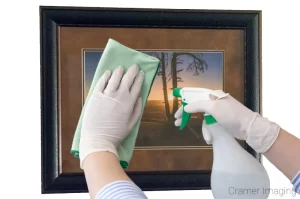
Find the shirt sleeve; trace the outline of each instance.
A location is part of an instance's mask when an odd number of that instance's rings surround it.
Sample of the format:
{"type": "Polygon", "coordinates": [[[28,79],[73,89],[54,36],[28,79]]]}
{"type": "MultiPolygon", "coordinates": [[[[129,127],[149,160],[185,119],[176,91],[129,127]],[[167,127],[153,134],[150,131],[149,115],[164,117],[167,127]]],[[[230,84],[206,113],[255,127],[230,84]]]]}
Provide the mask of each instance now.
{"type": "Polygon", "coordinates": [[[138,186],[131,182],[127,181],[115,181],[103,187],[97,194],[95,198],[96,199],[147,199],[146,195],[143,192],[138,186]]]}
{"type": "Polygon", "coordinates": [[[300,170],[296,175],[291,182],[293,185],[293,191],[294,191],[299,194],[300,194],[300,170]]]}

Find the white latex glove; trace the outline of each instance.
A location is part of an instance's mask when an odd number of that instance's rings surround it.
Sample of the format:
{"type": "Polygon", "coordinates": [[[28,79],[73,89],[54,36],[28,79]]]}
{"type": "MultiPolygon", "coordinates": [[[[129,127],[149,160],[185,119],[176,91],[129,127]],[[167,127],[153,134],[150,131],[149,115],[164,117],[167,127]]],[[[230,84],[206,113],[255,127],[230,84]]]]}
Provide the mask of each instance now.
{"type": "MultiPolygon", "coordinates": [[[[214,90],[215,94],[211,95],[211,101],[199,101],[186,105],[184,110],[189,113],[195,113],[200,112],[210,114],[216,119],[218,123],[226,129],[230,134],[236,138],[241,140],[245,140],[255,151],[259,153],[263,153],[268,150],[277,138],[280,128],[277,124],[270,121],[257,113],[252,111],[228,94],[226,94],[222,91],[215,91],[214,90]],[[220,98],[218,97],[223,96],[220,98]]],[[[212,144],[212,136],[207,129],[204,120],[202,130],[203,136],[207,144],[212,144]]],[[[182,107],[180,107],[175,114],[176,121],[175,122],[175,126],[180,126],[181,122],[182,112],[182,107]]]]}
{"type": "Polygon", "coordinates": [[[80,167],[83,168],[83,161],[91,153],[99,151],[108,151],[113,153],[118,157],[117,150],[120,143],[126,138],[141,115],[142,107],[142,101],[139,97],[144,78],[144,73],[140,71],[137,65],[132,65],[124,75],[125,70],[122,66],[115,69],[112,75],[110,71],[105,72],[98,81],[85,109],[83,119],[79,149],[80,159],[80,167]]]}

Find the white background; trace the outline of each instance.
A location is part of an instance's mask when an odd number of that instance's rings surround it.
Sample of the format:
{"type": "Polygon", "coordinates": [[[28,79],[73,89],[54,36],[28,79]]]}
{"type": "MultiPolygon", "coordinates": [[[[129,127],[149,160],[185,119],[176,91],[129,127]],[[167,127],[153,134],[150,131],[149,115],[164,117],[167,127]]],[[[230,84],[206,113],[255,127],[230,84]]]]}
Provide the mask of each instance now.
{"type": "MultiPolygon", "coordinates": [[[[0,66],[0,102],[1,106],[0,111],[1,117],[0,121],[1,129],[0,145],[1,149],[0,164],[1,173],[0,198],[32,198],[53,199],[57,198],[64,199],[89,199],[88,194],[40,195],[41,184],[40,153],[40,85],[39,18],[39,5],[93,6],[109,7],[185,8],[212,9],[245,9],[250,10],[254,9],[263,10],[263,109],[263,115],[276,122],[293,134],[300,137],[300,94],[300,49],[300,13],[300,8],[295,2],[300,3],[296,0],[274,1],[237,0],[203,1],[197,0],[171,1],[153,0],[149,1],[117,0],[102,1],[76,0],[71,1],[63,0],[38,0],[39,4],[21,0],[19,1],[2,1],[1,5],[0,54],[1,59],[0,66]]],[[[213,198],[210,191],[173,191],[171,192],[146,192],[149,198],[167,198],[208,199],[213,198]]],[[[264,159],[264,164],[271,178],[271,188],[283,191],[292,189],[290,183],[277,169],[264,159]]],[[[282,195],[273,194],[268,198],[300,198],[299,196],[295,197],[288,192],[282,195]]]]}

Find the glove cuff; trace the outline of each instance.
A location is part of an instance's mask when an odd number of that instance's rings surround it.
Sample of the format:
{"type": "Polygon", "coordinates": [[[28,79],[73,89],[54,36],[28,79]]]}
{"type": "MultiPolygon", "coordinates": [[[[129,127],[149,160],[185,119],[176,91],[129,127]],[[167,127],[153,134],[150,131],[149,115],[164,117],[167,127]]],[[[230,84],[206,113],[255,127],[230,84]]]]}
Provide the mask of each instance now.
{"type": "Polygon", "coordinates": [[[255,151],[259,153],[263,153],[265,152],[273,145],[277,138],[280,130],[280,126],[277,124],[268,120],[268,119],[263,117],[257,113],[254,117],[252,122],[247,131],[247,137],[246,141],[255,151]]]}

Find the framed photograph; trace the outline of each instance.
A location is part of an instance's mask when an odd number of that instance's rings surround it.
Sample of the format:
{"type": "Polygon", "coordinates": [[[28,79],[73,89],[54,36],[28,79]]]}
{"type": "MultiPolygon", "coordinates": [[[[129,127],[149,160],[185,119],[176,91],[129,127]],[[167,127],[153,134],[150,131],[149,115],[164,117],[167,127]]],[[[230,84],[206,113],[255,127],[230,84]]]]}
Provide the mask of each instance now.
{"type": "MultiPolygon", "coordinates": [[[[183,190],[210,189],[210,176],[213,160],[213,153],[212,146],[205,143],[202,134],[202,126],[203,114],[193,114],[188,126],[183,131],[174,126],[174,114],[181,105],[180,101],[172,96],[172,89],[178,87],[202,87],[216,90],[221,89],[230,94],[253,111],[261,112],[261,11],[194,10],[109,8],[64,7],[52,7],[40,6],[41,72],[42,170],[42,193],[75,193],[88,191],[83,172],[79,166],[79,159],[74,157],[70,151],[76,127],[97,66],[108,39],[111,38],[129,47],[158,58],[161,64],[149,96],[143,113],[135,148],[129,167],[125,170],[134,182],[144,191],[157,190],[183,190]]],[[[239,141],[242,147],[260,161],[260,156],[243,141],[239,141]]]]}

